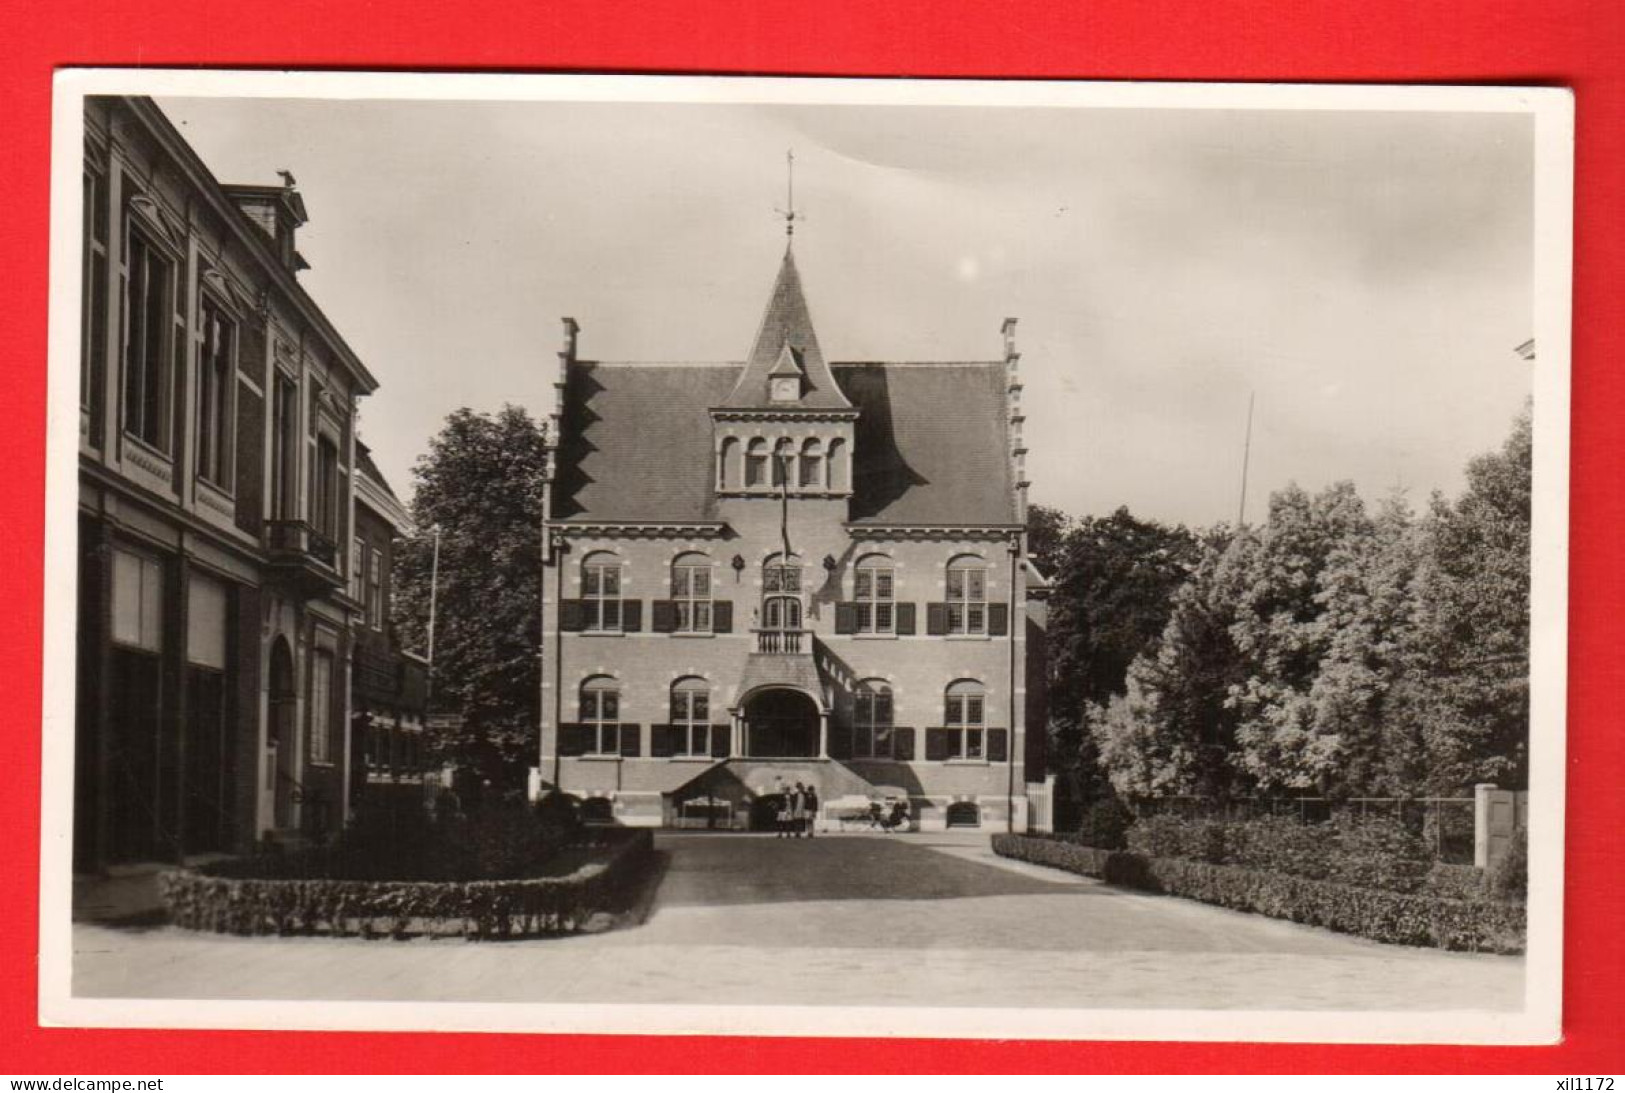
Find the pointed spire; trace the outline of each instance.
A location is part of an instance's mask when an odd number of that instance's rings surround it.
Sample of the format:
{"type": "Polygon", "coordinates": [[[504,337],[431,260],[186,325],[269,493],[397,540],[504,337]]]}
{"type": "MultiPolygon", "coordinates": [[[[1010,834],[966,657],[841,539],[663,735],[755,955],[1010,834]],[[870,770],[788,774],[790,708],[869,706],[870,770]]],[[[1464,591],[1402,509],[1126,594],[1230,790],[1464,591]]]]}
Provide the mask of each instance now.
{"type": "Polygon", "coordinates": [[[811,409],[850,408],[851,404],[837,386],[820,348],[791,249],[787,246],[770,299],[738,383],[724,402],[723,408],[764,408],[779,405],[770,398],[769,384],[773,375],[784,375],[785,357],[802,378],[801,396],[793,405],[811,409]]]}

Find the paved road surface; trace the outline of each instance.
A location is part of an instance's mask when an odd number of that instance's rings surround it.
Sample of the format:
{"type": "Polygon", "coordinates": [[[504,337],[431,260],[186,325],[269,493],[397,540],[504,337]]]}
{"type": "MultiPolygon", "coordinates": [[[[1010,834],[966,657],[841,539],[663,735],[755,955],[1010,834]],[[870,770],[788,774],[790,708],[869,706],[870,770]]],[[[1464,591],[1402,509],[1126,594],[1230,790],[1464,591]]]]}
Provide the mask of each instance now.
{"type": "Polygon", "coordinates": [[[1302,1009],[1514,1010],[1521,1006],[1522,959],[1388,946],[1186,901],[1119,890],[1091,880],[993,857],[985,835],[857,835],[790,841],[759,836],[663,833],[656,839],[669,864],[646,925],[592,936],[483,945],[454,939],[392,942],[313,938],[253,939],[201,935],[169,927],[137,929],[85,924],[75,926],[75,994],[90,996],[236,998],[794,1004],[1302,1009]]]}

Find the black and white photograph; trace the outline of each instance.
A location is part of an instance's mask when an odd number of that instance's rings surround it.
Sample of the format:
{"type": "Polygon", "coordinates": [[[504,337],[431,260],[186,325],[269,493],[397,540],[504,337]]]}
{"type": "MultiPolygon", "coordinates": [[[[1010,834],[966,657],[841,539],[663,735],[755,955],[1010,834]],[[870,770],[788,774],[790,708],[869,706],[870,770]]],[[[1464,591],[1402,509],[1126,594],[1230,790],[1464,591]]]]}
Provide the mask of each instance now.
{"type": "Polygon", "coordinates": [[[1572,99],[1555,89],[64,70],[55,92],[41,934],[41,1019],[59,1025],[1443,1043],[1549,1043],[1558,1036],[1561,959],[1572,99]]]}

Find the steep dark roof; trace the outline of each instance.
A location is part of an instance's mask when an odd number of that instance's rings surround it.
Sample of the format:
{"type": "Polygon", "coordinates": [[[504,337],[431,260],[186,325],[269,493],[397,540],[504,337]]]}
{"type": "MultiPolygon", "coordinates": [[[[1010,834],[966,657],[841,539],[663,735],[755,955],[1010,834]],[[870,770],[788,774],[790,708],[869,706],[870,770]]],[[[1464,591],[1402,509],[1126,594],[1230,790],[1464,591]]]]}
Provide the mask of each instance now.
{"type": "Polygon", "coordinates": [[[790,367],[798,368],[804,377],[804,390],[798,406],[810,409],[844,409],[850,406],[830,372],[819,345],[791,249],[787,248],[759,329],[744,368],[727,397],[716,405],[733,409],[760,408],[783,408],[786,404],[772,402],[768,396],[768,376],[791,373],[790,368],[779,368],[786,346],[791,350],[790,367]]]}
{"type": "Polygon", "coordinates": [[[739,376],[740,364],[630,364],[580,361],[572,364],[567,375],[555,517],[622,521],[687,522],[715,520],[713,437],[709,408],[718,405],[739,376]]]}
{"type": "Polygon", "coordinates": [[[356,457],[359,470],[361,474],[373,480],[390,498],[398,500],[397,496],[387,482],[371,456],[369,447],[357,439],[356,446],[356,457]]]}
{"type": "Polygon", "coordinates": [[[867,524],[1006,524],[1016,522],[1008,438],[1004,362],[890,363],[836,363],[835,376],[861,413],[856,423],[852,521],[867,524]]]}
{"type": "MultiPolygon", "coordinates": [[[[1003,362],[905,363],[834,364],[831,371],[860,413],[856,424],[852,519],[863,524],[989,525],[1015,523],[1003,362]]],[[[713,437],[708,408],[719,406],[742,371],[739,363],[667,365],[576,362],[568,372],[555,518],[613,521],[703,522],[717,520],[713,437]]]]}

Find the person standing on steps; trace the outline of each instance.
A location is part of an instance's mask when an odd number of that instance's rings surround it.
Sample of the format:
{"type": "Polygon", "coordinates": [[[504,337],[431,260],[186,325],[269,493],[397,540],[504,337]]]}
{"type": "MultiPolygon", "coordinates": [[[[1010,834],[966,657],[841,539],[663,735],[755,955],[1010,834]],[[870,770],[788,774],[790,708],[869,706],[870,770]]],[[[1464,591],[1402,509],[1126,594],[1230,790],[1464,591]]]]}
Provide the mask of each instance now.
{"type": "Polygon", "coordinates": [[[789,795],[790,821],[790,830],[793,837],[798,838],[802,837],[806,816],[806,805],[805,788],[802,783],[796,782],[789,795]]]}

